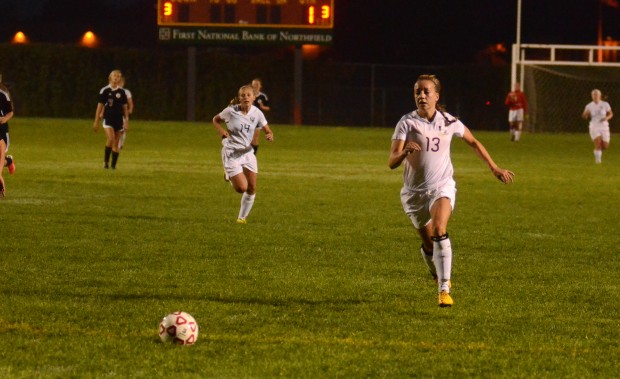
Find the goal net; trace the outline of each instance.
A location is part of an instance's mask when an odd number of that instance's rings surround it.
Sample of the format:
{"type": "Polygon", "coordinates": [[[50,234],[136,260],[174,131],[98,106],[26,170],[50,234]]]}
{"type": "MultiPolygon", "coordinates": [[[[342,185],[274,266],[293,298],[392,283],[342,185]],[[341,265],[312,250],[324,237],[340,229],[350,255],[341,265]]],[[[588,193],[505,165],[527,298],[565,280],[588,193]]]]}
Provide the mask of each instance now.
{"type": "MultiPolygon", "coordinates": [[[[586,132],[588,128],[588,121],[581,118],[585,105],[591,101],[591,90],[598,89],[603,93],[603,99],[609,102],[613,110],[617,109],[616,114],[620,116],[620,64],[612,62],[617,59],[617,50],[607,50],[601,57],[597,57],[596,46],[566,47],[562,46],[552,50],[541,51],[541,45],[537,45],[538,54],[543,53],[543,57],[532,54],[528,55],[522,49],[519,65],[520,75],[516,76],[513,71],[513,77],[522,82],[522,87],[528,101],[528,109],[529,119],[525,126],[526,130],[544,132],[586,132]]],[[[551,45],[544,48],[552,49],[551,45]]]]}

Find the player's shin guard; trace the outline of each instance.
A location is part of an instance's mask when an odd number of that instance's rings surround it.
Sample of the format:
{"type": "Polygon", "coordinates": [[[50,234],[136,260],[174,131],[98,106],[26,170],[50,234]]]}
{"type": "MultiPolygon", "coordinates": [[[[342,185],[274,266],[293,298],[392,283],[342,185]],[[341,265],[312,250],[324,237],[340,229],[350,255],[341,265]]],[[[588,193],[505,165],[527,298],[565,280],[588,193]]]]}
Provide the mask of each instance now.
{"type": "Polygon", "coordinates": [[[450,286],[452,262],[452,251],[448,233],[441,236],[431,237],[433,241],[433,261],[437,270],[438,278],[439,291],[443,290],[450,291],[450,286]]]}
{"type": "Polygon", "coordinates": [[[240,209],[238,218],[240,219],[244,219],[247,217],[251,210],[254,203],[255,196],[257,196],[254,194],[250,195],[246,192],[242,194],[240,209]]]}
{"type": "Polygon", "coordinates": [[[119,155],[119,153],[117,152],[112,152],[112,161],[111,166],[113,170],[114,168],[115,170],[119,155]]]}
{"type": "Polygon", "coordinates": [[[104,162],[106,167],[107,167],[109,162],[112,151],[112,147],[107,147],[106,145],[104,155],[104,162]]]}

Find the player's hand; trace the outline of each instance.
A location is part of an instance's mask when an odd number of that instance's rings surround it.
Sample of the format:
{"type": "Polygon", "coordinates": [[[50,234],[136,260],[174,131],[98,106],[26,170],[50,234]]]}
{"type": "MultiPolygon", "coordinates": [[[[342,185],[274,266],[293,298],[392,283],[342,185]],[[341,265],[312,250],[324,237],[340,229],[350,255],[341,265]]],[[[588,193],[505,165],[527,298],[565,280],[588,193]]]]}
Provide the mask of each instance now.
{"type": "Polygon", "coordinates": [[[408,155],[416,151],[421,151],[421,149],[420,145],[413,141],[408,141],[410,142],[407,142],[403,149],[403,153],[404,151],[406,155],[408,155]]]}
{"type": "Polygon", "coordinates": [[[512,183],[515,175],[512,171],[507,170],[499,168],[495,168],[494,170],[493,168],[493,173],[501,182],[505,184],[512,183]]]}
{"type": "Polygon", "coordinates": [[[93,130],[95,133],[98,132],[99,128],[99,124],[97,121],[93,123],[93,130]]]}
{"type": "Polygon", "coordinates": [[[265,136],[266,140],[270,142],[273,142],[274,138],[273,133],[269,132],[271,133],[266,133],[265,136]]]}

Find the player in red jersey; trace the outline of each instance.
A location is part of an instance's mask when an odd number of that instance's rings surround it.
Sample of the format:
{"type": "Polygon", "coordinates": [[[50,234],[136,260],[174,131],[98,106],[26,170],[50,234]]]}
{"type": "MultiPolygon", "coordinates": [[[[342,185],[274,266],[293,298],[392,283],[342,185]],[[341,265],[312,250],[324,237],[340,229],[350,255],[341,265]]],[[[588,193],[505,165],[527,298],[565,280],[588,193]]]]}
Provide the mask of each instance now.
{"type": "Polygon", "coordinates": [[[511,141],[518,142],[520,139],[524,118],[527,113],[527,102],[525,94],[521,90],[520,83],[514,83],[513,87],[513,91],[509,92],[505,99],[505,103],[509,108],[509,115],[508,119],[510,127],[511,141]]]}

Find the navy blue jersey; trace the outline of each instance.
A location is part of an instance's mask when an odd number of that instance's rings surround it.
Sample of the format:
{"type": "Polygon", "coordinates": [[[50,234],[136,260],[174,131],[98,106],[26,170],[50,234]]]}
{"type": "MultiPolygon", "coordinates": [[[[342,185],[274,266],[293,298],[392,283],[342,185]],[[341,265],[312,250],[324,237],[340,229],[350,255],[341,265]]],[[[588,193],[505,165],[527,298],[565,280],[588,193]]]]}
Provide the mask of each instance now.
{"type": "Polygon", "coordinates": [[[253,103],[253,105],[262,110],[261,106],[259,105],[268,106],[269,106],[269,102],[268,98],[266,94],[262,92],[259,92],[259,93],[256,97],[253,103]]]}
{"type": "Polygon", "coordinates": [[[109,85],[102,88],[99,94],[99,103],[104,104],[104,112],[103,116],[105,125],[122,125],[124,115],[123,106],[127,104],[127,97],[123,88],[119,87],[114,89],[109,85]]]}

